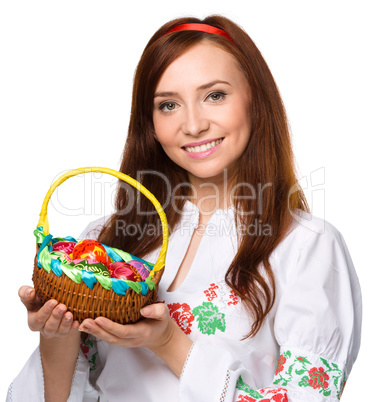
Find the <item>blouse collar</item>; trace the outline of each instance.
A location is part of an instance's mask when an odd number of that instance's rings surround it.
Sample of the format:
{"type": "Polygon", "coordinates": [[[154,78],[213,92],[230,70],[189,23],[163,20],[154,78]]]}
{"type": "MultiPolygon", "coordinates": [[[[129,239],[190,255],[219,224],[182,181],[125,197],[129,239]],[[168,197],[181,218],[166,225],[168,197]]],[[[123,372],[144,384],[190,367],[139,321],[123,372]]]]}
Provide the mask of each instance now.
{"type": "MultiPolygon", "coordinates": [[[[185,197],[186,202],[184,204],[182,211],[180,224],[177,226],[189,226],[195,229],[198,227],[200,214],[199,209],[196,205],[186,198],[185,197]]],[[[235,206],[233,205],[226,209],[222,209],[220,208],[214,211],[214,212],[210,217],[207,226],[211,228],[223,225],[224,221],[226,226],[231,226],[234,222],[234,210],[235,206]]]]}
{"type": "MultiPolygon", "coordinates": [[[[183,208],[183,213],[198,213],[199,215],[199,208],[187,198],[185,197],[184,196],[185,201],[186,201],[183,208]]],[[[213,215],[217,214],[220,215],[226,215],[233,214],[235,206],[231,205],[229,208],[225,209],[219,208],[215,210],[213,215]]]]}

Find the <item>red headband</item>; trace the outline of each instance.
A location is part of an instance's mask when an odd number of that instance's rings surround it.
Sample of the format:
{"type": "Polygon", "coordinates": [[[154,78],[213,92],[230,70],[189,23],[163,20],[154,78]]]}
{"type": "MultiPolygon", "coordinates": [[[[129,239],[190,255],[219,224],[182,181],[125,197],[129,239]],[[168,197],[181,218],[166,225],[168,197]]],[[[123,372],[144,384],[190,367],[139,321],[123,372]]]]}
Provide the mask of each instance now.
{"type": "Polygon", "coordinates": [[[193,23],[189,23],[187,24],[183,24],[176,26],[172,28],[163,35],[163,36],[173,32],[180,31],[190,30],[194,31],[198,31],[215,34],[220,35],[224,37],[234,44],[235,44],[231,37],[223,30],[212,26],[207,24],[193,23]]]}

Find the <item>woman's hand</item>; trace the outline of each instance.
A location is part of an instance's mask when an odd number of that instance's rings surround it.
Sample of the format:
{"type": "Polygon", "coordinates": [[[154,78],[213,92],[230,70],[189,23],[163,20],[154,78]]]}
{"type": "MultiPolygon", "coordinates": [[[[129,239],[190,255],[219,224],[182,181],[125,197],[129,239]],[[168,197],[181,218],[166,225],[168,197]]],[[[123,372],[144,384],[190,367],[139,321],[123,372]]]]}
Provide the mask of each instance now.
{"type": "Polygon", "coordinates": [[[158,303],[144,307],[140,312],[146,319],[133,324],[121,325],[103,317],[99,317],[95,319],[86,319],[80,325],[79,330],[89,333],[102,340],[108,343],[125,347],[145,347],[151,349],[155,349],[163,346],[170,341],[176,328],[176,324],[170,317],[168,307],[162,303],[158,303]]]}
{"type": "Polygon", "coordinates": [[[140,311],[146,319],[133,324],[121,325],[103,317],[99,317],[95,319],[87,319],[83,321],[78,330],[89,333],[102,340],[110,344],[117,345],[128,348],[137,347],[145,347],[153,352],[164,361],[177,376],[180,376],[188,353],[192,345],[192,341],[179,327],[174,320],[170,317],[168,307],[162,303],[157,303],[145,307],[140,311]]]}
{"type": "Polygon", "coordinates": [[[28,286],[22,286],[18,293],[21,300],[27,309],[28,317],[28,324],[31,330],[40,332],[40,353],[43,370],[44,384],[44,400],[49,401],[67,401],[69,396],[80,344],[80,335],[78,331],[79,324],[78,321],[73,321],[72,313],[67,311],[67,306],[60,304],[55,300],[50,300],[43,305],[41,301],[37,296],[34,289],[28,286]]]}
{"type": "Polygon", "coordinates": [[[73,332],[77,332],[79,325],[78,321],[73,321],[72,313],[67,311],[67,306],[60,304],[55,300],[50,300],[43,305],[41,301],[37,296],[34,289],[29,286],[22,286],[19,290],[18,294],[22,302],[26,307],[28,315],[28,322],[29,328],[33,331],[39,331],[43,337],[48,338],[46,339],[57,337],[59,338],[67,336],[73,332]]]}

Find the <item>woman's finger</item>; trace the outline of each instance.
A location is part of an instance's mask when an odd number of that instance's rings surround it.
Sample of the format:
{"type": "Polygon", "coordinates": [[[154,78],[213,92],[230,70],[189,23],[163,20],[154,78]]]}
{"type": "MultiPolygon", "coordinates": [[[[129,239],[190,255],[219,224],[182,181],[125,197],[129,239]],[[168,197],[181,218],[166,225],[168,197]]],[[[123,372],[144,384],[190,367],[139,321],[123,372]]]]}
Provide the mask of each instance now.
{"type": "Polygon", "coordinates": [[[115,335],[114,334],[109,332],[103,327],[99,326],[97,322],[91,319],[87,319],[83,321],[79,327],[79,330],[93,335],[98,338],[110,344],[118,344],[120,340],[120,338],[115,335]]]}
{"type": "Polygon", "coordinates": [[[45,325],[47,321],[50,317],[55,307],[57,306],[58,302],[55,300],[50,300],[44,304],[37,312],[29,313],[29,325],[30,329],[34,331],[38,331],[42,330],[45,325]]]}
{"type": "Polygon", "coordinates": [[[40,300],[37,296],[34,289],[32,287],[28,286],[23,286],[19,289],[18,293],[19,297],[20,297],[21,301],[29,311],[37,311],[41,308],[42,304],[40,300]]]}
{"type": "Polygon", "coordinates": [[[137,336],[136,331],[134,331],[136,326],[135,324],[128,324],[124,325],[116,323],[104,317],[100,317],[95,319],[95,323],[101,328],[105,330],[107,332],[119,338],[124,338],[133,337],[137,336]]]}
{"type": "Polygon", "coordinates": [[[59,304],[53,309],[51,314],[50,316],[45,323],[43,331],[43,334],[48,337],[48,336],[52,336],[58,333],[59,328],[64,315],[67,311],[67,307],[63,304],[59,304]]]}
{"type": "Polygon", "coordinates": [[[21,286],[18,291],[18,294],[22,301],[23,300],[28,300],[30,294],[33,289],[32,287],[25,285],[23,286],[21,286]]]}
{"type": "Polygon", "coordinates": [[[80,324],[76,321],[73,322],[73,317],[72,313],[68,311],[62,317],[57,332],[59,336],[64,336],[68,334],[73,329],[77,329],[79,325],[80,324]]]}
{"type": "Polygon", "coordinates": [[[128,338],[136,336],[136,333],[134,333],[134,324],[128,324],[124,325],[116,323],[104,317],[99,317],[94,320],[90,319],[84,320],[81,325],[80,329],[87,332],[89,331],[91,332],[94,330],[101,333],[104,331],[111,335],[115,336],[117,338],[128,338]]]}
{"type": "Polygon", "coordinates": [[[169,318],[169,310],[167,306],[163,303],[154,303],[156,304],[152,304],[145,307],[140,310],[141,314],[145,317],[157,320],[163,320],[169,318]]]}

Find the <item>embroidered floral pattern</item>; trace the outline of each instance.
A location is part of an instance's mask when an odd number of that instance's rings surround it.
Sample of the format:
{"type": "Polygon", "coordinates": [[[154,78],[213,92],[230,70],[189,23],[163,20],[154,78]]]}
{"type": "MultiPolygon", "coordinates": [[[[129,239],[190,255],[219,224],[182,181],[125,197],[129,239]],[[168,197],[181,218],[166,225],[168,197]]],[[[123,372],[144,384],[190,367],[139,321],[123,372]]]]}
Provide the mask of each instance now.
{"type": "Polygon", "coordinates": [[[238,398],[237,402],[256,402],[256,400],[246,395],[239,395],[239,400],[238,398]]]}
{"type": "Polygon", "coordinates": [[[239,378],[237,381],[236,385],[236,389],[243,391],[247,393],[256,400],[262,398],[262,395],[257,391],[251,388],[249,385],[244,382],[241,376],[239,376],[239,378]]]}
{"type": "Polygon", "coordinates": [[[345,377],[343,372],[338,365],[321,357],[319,358],[312,356],[308,358],[301,355],[293,355],[289,350],[282,353],[279,358],[275,374],[274,384],[285,386],[291,383],[300,387],[310,388],[326,397],[333,395],[340,399],[344,385],[345,377]]]}
{"type": "Polygon", "coordinates": [[[342,383],[340,391],[339,400],[341,397],[343,392],[347,381],[346,382],[345,372],[344,374],[344,381],[342,383]]]}
{"type": "Polygon", "coordinates": [[[243,381],[241,375],[237,381],[236,388],[237,389],[244,392],[249,395],[240,394],[239,399],[235,402],[288,402],[288,398],[286,393],[286,389],[282,388],[265,388],[258,390],[260,391],[255,390],[243,381]]]}
{"type": "Polygon", "coordinates": [[[90,367],[90,371],[92,371],[96,369],[96,361],[98,353],[98,351],[94,352],[93,348],[94,346],[93,342],[89,339],[87,339],[85,343],[81,343],[80,346],[81,350],[85,357],[88,361],[90,367]]]}
{"type": "Polygon", "coordinates": [[[209,335],[215,334],[217,330],[225,332],[226,326],[225,314],[219,311],[220,307],[224,308],[228,305],[235,305],[239,303],[239,299],[233,290],[228,291],[228,287],[223,280],[217,284],[212,282],[208,288],[203,291],[208,301],[201,304],[193,309],[186,303],[172,303],[168,304],[170,315],[184,332],[189,335],[192,331],[192,326],[194,321],[197,321],[199,331],[204,334],[209,335]],[[212,303],[213,299],[218,305],[212,303]]]}
{"type": "Polygon", "coordinates": [[[211,302],[203,302],[202,305],[195,307],[192,312],[198,322],[198,329],[204,334],[210,335],[215,334],[216,330],[221,330],[219,331],[225,332],[226,326],[225,318],[225,314],[219,312],[219,308],[211,302]]]}
{"type": "Polygon", "coordinates": [[[190,306],[186,303],[173,303],[168,305],[170,315],[176,322],[185,334],[191,334],[191,329],[192,323],[194,320],[194,315],[192,314],[190,306]]]}
{"type": "Polygon", "coordinates": [[[217,298],[217,292],[216,294],[215,290],[219,289],[219,286],[214,283],[213,282],[207,290],[204,290],[204,292],[206,296],[208,301],[211,301],[215,298],[217,298]]]}
{"type": "Polygon", "coordinates": [[[239,300],[237,296],[233,290],[232,288],[231,291],[229,295],[230,300],[231,299],[227,304],[230,305],[237,305],[239,302],[239,300]]]}
{"type": "Polygon", "coordinates": [[[227,306],[236,305],[239,303],[239,299],[233,290],[229,288],[229,287],[224,280],[217,283],[211,283],[208,289],[204,290],[204,293],[208,301],[215,301],[219,308],[224,308],[227,306]]]}
{"type": "Polygon", "coordinates": [[[287,359],[286,358],[285,356],[281,354],[279,357],[277,366],[276,370],[275,375],[279,374],[280,372],[284,370],[284,364],[285,364],[287,359]]]}
{"type": "Polygon", "coordinates": [[[309,385],[316,389],[324,388],[324,389],[328,388],[329,384],[328,382],[329,378],[328,374],[325,371],[323,367],[319,367],[319,368],[314,367],[308,371],[309,376],[309,380],[308,381],[309,385]]]}
{"type": "MultiPolygon", "coordinates": [[[[268,401],[273,402],[288,402],[287,391],[288,390],[281,388],[277,388],[279,389],[270,389],[266,392],[265,396],[270,396],[270,399],[264,399],[264,402],[268,401]]],[[[264,390],[261,390],[262,393],[264,393],[264,390]]]]}
{"type": "Polygon", "coordinates": [[[84,344],[81,343],[80,346],[82,352],[86,359],[88,359],[88,354],[90,349],[88,345],[84,344]]]}

